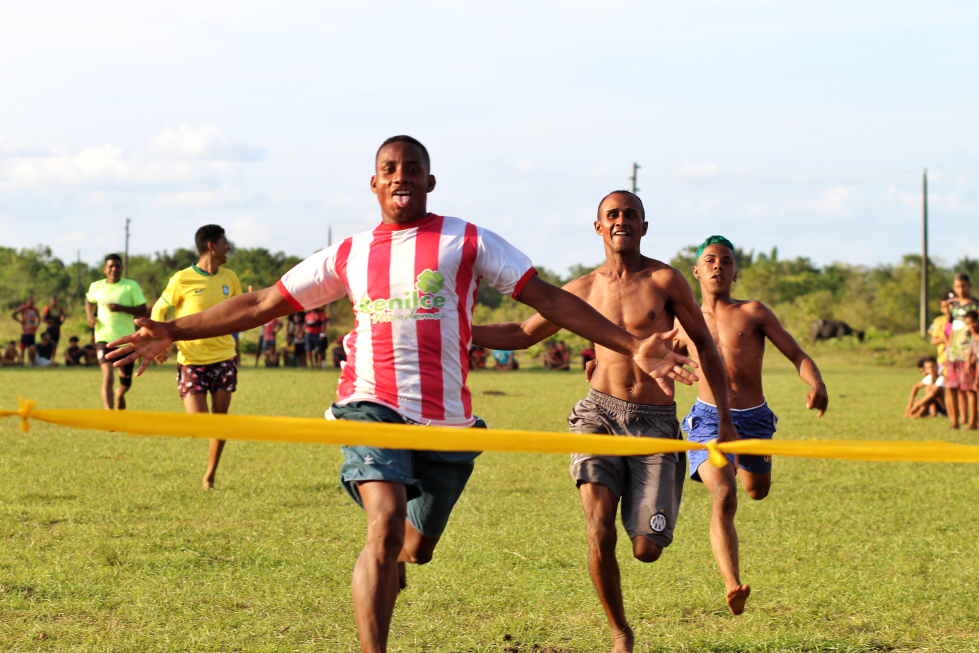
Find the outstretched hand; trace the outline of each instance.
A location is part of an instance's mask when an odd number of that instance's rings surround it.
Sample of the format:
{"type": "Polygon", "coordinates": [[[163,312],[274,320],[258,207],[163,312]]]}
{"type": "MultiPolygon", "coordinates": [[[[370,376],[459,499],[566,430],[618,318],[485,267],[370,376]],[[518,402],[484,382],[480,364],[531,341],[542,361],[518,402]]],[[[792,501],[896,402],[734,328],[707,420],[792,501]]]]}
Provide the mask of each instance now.
{"type": "Polygon", "coordinates": [[[135,362],[137,358],[142,358],[143,362],[135,374],[138,378],[149,365],[151,361],[167,351],[173,341],[169,335],[165,324],[146,318],[138,318],[133,321],[140,328],[134,333],[109,343],[107,347],[119,349],[106,355],[107,359],[113,360],[113,366],[118,367],[135,362]]]}
{"type": "Polygon", "coordinates": [[[810,410],[819,410],[817,417],[821,418],[827,409],[828,403],[828,394],[825,385],[820,384],[810,390],[807,396],[806,403],[806,408],[810,410]]]}
{"type": "Polygon", "coordinates": [[[669,396],[673,396],[673,391],[666,379],[671,379],[689,385],[700,380],[694,372],[688,370],[683,366],[699,367],[695,361],[685,356],[676,353],[668,347],[666,343],[671,343],[679,330],[675,328],[667,332],[654,334],[641,342],[639,348],[633,355],[633,359],[640,368],[656,381],[665,394],[669,396]]]}

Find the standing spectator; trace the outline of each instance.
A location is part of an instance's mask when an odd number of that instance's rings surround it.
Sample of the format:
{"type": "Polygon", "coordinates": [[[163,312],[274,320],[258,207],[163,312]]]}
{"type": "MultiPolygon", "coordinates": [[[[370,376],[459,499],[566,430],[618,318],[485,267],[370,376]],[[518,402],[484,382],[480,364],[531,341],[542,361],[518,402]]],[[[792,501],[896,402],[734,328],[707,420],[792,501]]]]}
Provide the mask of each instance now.
{"type": "Polygon", "coordinates": [[[94,282],[89,286],[85,304],[88,326],[94,330],[98,360],[103,373],[101,396],[104,408],[111,411],[117,404],[119,411],[126,408],[125,396],[132,384],[133,362],[119,368],[119,386],[113,394],[114,374],[114,364],[104,356],[115,349],[107,346],[110,342],[136,332],[133,317],[147,317],[149,312],[143,292],[136,282],[122,277],[123,264],[120,255],[110,253],[105,259],[104,271],[106,279],[94,282]]]}
{"type": "Polygon", "coordinates": [[[310,367],[319,367],[322,361],[322,357],[319,351],[319,347],[320,335],[324,333],[325,326],[329,319],[322,307],[316,307],[306,312],[305,318],[306,340],[306,349],[310,367]]]}
{"type": "Polygon", "coordinates": [[[589,346],[585,349],[581,351],[582,364],[584,370],[587,370],[589,362],[596,360],[595,346],[594,342],[589,342],[589,346]]]}
{"type": "MultiPolygon", "coordinates": [[[[154,307],[152,320],[162,321],[170,307],[174,308],[177,319],[204,311],[242,293],[240,281],[234,272],[223,267],[232,249],[223,228],[217,225],[205,225],[195,233],[195,244],[199,253],[198,263],[174,274],[154,307]]],[[[201,413],[226,414],[237,386],[237,343],[231,334],[214,337],[178,342],[177,379],[178,393],[187,413],[201,413]],[[209,392],[211,396],[210,408],[207,399],[209,392]]],[[[207,468],[202,484],[208,490],[214,487],[216,472],[225,444],[224,440],[211,438],[207,468]]],[[[170,354],[157,356],[157,362],[163,362],[170,354]]]]}
{"type": "MultiPolygon", "coordinates": [[[[261,332],[261,345],[260,350],[263,355],[270,350],[275,350],[277,332],[283,328],[282,322],[278,318],[274,318],[263,325],[261,332]]],[[[268,366],[268,359],[266,359],[266,366],[268,366]]]]}
{"type": "Polygon", "coordinates": [[[45,331],[41,336],[41,342],[35,346],[36,353],[31,364],[40,367],[54,367],[59,364],[53,358],[56,350],[56,346],[49,333],[45,331]]]}
{"type": "Polygon", "coordinates": [[[295,352],[295,356],[299,367],[307,367],[307,361],[305,338],[306,331],[305,322],[305,311],[298,311],[290,315],[288,319],[289,331],[293,337],[295,352]]]}
{"type": "Polygon", "coordinates": [[[19,359],[22,366],[25,362],[25,351],[28,356],[28,360],[33,361],[35,355],[36,331],[40,322],[40,314],[35,306],[34,297],[28,297],[24,304],[15,310],[10,316],[21,324],[22,332],[20,343],[20,355],[19,359]]]}
{"type": "Polygon", "coordinates": [[[971,336],[965,322],[965,316],[968,312],[977,310],[979,304],[971,295],[971,279],[965,274],[957,274],[953,287],[955,297],[947,301],[951,328],[946,327],[947,362],[946,373],[946,405],[952,429],[959,428],[960,418],[959,413],[960,401],[964,407],[963,413],[969,413],[968,420],[971,428],[976,428],[977,421],[976,410],[976,393],[971,391],[974,381],[968,370],[967,363],[971,336]]]}
{"type": "Polygon", "coordinates": [[[334,367],[338,369],[341,368],[343,363],[347,360],[347,356],[342,339],[337,342],[332,351],[333,363],[334,367]]]}
{"type": "Polygon", "coordinates": [[[49,335],[50,339],[54,346],[54,350],[50,359],[53,361],[57,351],[57,347],[60,341],[60,329],[66,318],[64,310],[58,303],[57,297],[51,296],[49,305],[45,307],[42,312],[42,318],[46,325],[46,331],[49,335]]]}
{"type": "Polygon", "coordinates": [[[940,375],[944,376],[946,361],[947,363],[947,352],[945,332],[946,328],[950,323],[950,317],[948,301],[954,298],[956,294],[951,290],[943,294],[943,299],[940,304],[941,313],[932,323],[927,333],[931,336],[931,344],[937,347],[936,357],[940,375]]]}
{"type": "Polygon", "coordinates": [[[317,363],[318,368],[325,369],[326,365],[325,357],[328,343],[328,338],[325,331],[320,333],[316,351],[317,363]]]}

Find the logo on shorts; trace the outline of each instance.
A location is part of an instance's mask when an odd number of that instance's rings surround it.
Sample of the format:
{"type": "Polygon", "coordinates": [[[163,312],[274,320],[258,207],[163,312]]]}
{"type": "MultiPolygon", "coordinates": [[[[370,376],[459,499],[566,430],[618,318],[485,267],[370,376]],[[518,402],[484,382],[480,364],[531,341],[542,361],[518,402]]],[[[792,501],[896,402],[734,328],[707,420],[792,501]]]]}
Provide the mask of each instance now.
{"type": "Polygon", "coordinates": [[[666,529],[667,521],[665,515],[661,513],[657,513],[650,518],[650,527],[653,531],[659,533],[666,529]]]}
{"type": "Polygon", "coordinates": [[[229,288],[226,284],[222,287],[223,293],[226,296],[230,295],[229,294],[229,288]]]}
{"type": "Polygon", "coordinates": [[[772,456],[770,455],[766,456],[764,456],[764,462],[769,463],[772,461],[772,456]]]}
{"type": "Polygon", "coordinates": [[[364,464],[369,465],[373,465],[374,463],[374,459],[372,455],[368,453],[369,454],[365,454],[364,459],[364,464]]]}
{"type": "Polygon", "coordinates": [[[653,531],[655,533],[662,533],[666,528],[666,515],[660,512],[659,512],[649,518],[649,526],[653,531]]]}

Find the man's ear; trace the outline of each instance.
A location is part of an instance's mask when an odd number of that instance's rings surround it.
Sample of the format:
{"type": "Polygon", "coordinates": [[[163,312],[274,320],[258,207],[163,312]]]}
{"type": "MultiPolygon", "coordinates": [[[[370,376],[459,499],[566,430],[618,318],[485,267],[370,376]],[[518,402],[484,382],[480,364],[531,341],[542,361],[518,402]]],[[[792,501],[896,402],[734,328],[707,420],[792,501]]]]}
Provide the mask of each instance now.
{"type": "Polygon", "coordinates": [[[372,175],[371,179],[370,184],[371,191],[375,194],[377,194],[377,180],[376,175],[372,175]]]}
{"type": "Polygon", "coordinates": [[[600,235],[602,234],[602,230],[601,221],[597,219],[594,223],[594,227],[596,234],[600,235]]]}
{"type": "Polygon", "coordinates": [[[644,218],[642,225],[642,231],[641,236],[645,236],[647,234],[648,224],[644,218]]]}
{"type": "Polygon", "coordinates": [[[429,193],[433,191],[436,185],[436,179],[434,175],[429,174],[428,176],[427,191],[425,192],[429,193]]]}
{"type": "Polygon", "coordinates": [[[697,266],[693,266],[692,270],[694,278],[699,280],[700,278],[697,266]]]}
{"type": "Polygon", "coordinates": [[[738,281],[738,275],[739,271],[737,270],[736,270],[733,277],[732,282],[732,283],[738,281]]]}

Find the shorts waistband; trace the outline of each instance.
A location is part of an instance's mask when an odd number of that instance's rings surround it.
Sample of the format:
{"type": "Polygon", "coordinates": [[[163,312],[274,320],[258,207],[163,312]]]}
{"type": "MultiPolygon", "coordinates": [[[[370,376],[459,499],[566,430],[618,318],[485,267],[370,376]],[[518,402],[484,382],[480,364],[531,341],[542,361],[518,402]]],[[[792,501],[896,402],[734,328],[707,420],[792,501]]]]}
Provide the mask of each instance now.
{"type": "MultiPolygon", "coordinates": [[[[763,403],[757,406],[745,409],[730,409],[732,413],[742,413],[756,410],[767,407],[767,399],[763,399],[763,403]]],[[[716,405],[706,402],[698,398],[695,403],[706,406],[716,411],[717,408],[716,405]]]]}
{"type": "Polygon", "coordinates": [[[614,413],[642,417],[667,417],[676,415],[676,404],[658,405],[641,404],[629,402],[616,398],[591,388],[587,398],[600,406],[614,413]]]}

